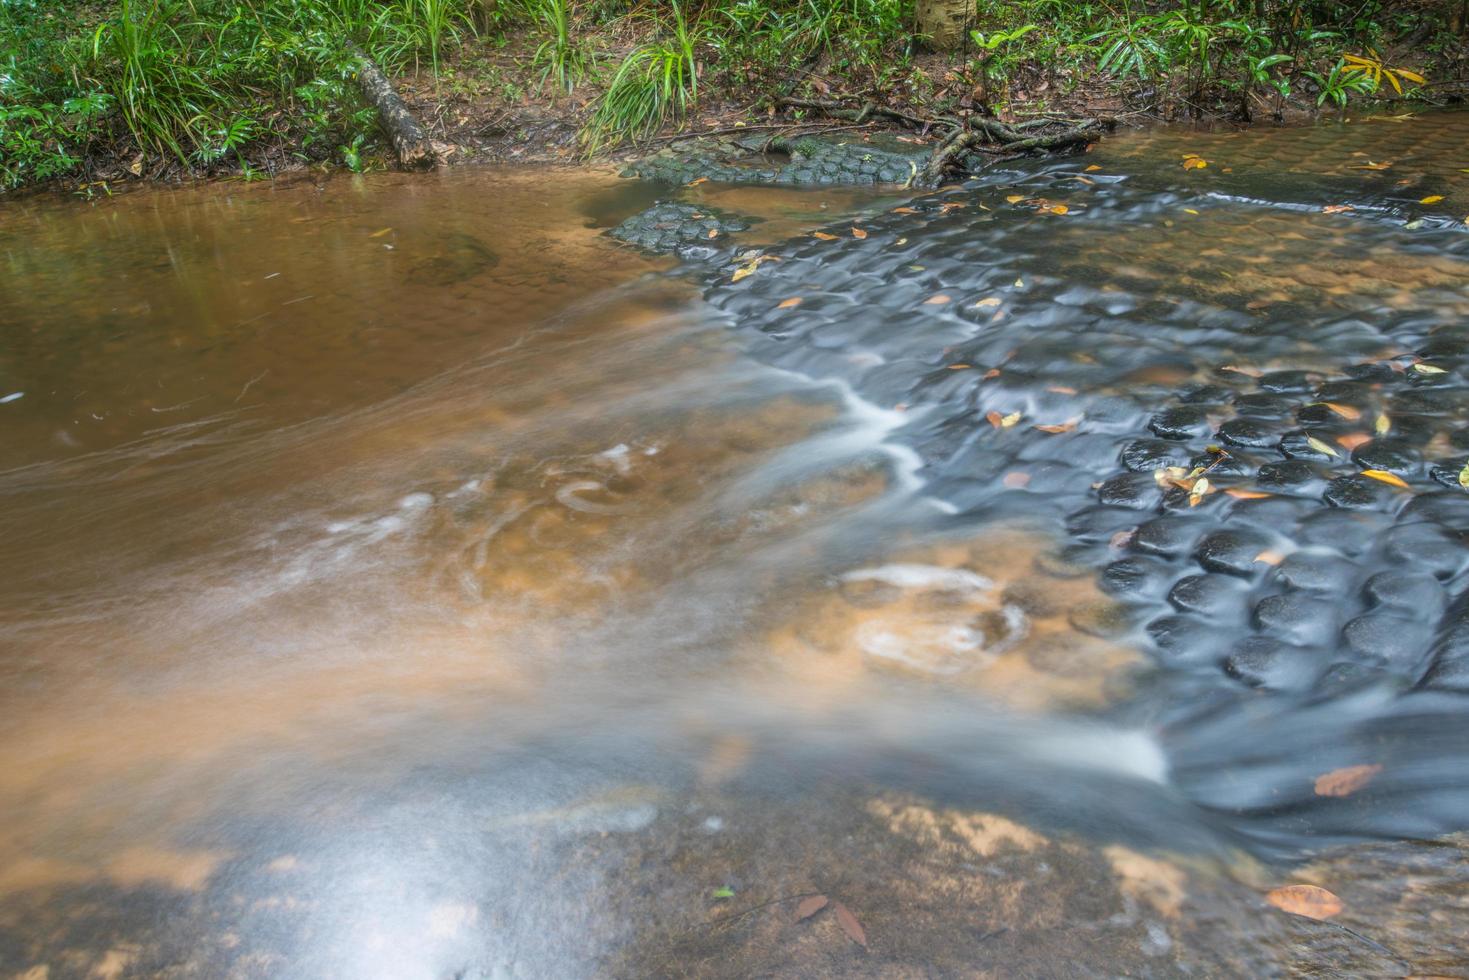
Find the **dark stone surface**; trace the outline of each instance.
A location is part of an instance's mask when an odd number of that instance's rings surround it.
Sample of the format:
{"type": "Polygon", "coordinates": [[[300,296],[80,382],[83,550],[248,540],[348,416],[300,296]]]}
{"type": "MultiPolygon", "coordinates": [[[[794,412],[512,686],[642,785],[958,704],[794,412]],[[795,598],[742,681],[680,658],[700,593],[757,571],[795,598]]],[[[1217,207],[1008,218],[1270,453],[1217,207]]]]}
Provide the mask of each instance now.
{"type": "Polygon", "coordinates": [[[607,233],[612,237],[655,253],[677,252],[688,257],[700,257],[713,254],[715,245],[724,242],[730,233],[750,228],[746,220],[716,208],[673,202],[662,202],[626,220],[607,233]]]}
{"type": "Polygon", "coordinates": [[[1319,646],[1329,644],[1336,634],[1338,617],[1338,604],[1331,600],[1300,592],[1289,593],[1264,597],[1255,605],[1254,620],[1260,630],[1290,644],[1302,646],[1319,646]]]}
{"type": "Polygon", "coordinates": [[[1272,540],[1269,535],[1249,529],[1227,529],[1212,533],[1199,542],[1194,558],[1205,570],[1241,576],[1252,576],[1263,572],[1268,566],[1256,560],[1261,553],[1269,550],[1272,540]]]}
{"type": "Polygon", "coordinates": [[[1160,438],[1174,440],[1184,440],[1206,438],[1212,430],[1205,408],[1193,405],[1181,405],[1156,413],[1149,422],[1148,428],[1160,438]]]}

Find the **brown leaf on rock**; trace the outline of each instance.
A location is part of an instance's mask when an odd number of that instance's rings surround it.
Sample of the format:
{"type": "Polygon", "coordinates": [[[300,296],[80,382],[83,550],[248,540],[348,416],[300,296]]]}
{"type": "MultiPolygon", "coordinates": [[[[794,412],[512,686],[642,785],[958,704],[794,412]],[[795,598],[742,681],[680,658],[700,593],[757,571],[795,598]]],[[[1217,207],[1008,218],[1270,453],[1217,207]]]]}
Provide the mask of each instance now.
{"type": "Polygon", "coordinates": [[[813,233],[813,237],[823,241],[831,241],[836,240],[838,236],[823,232],[818,231],[813,233]]]}
{"type": "Polygon", "coordinates": [[[1367,433],[1363,432],[1358,432],[1354,433],[1348,433],[1337,437],[1335,441],[1341,446],[1349,451],[1353,450],[1365,443],[1371,441],[1373,437],[1367,433]]]}
{"type": "Polygon", "coordinates": [[[905,214],[917,214],[921,213],[914,208],[903,206],[892,209],[892,213],[905,214]]]}
{"type": "Polygon", "coordinates": [[[986,413],[985,418],[993,427],[997,429],[1002,427],[1003,416],[997,411],[992,410],[986,413]]]}
{"type": "Polygon", "coordinates": [[[1355,210],[1353,206],[1346,204],[1337,204],[1333,205],[1327,205],[1322,208],[1324,214],[1332,214],[1348,212],[1355,210]]]}
{"type": "Polygon", "coordinates": [[[1314,789],[1317,796],[1338,797],[1345,797],[1367,785],[1384,767],[1379,764],[1362,764],[1336,769],[1317,777],[1314,783],[1314,789]]]}
{"type": "Polygon", "coordinates": [[[1337,415],[1350,421],[1355,421],[1361,418],[1361,411],[1355,407],[1331,402],[1324,402],[1325,407],[1337,415]]]}
{"type": "Polygon", "coordinates": [[[850,938],[865,949],[868,945],[865,932],[853,913],[842,902],[834,902],[833,909],[836,919],[843,932],[850,938]]]}
{"type": "Polygon", "coordinates": [[[798,296],[789,298],[779,303],[777,309],[786,309],[795,307],[801,304],[804,298],[798,296]]]}
{"type": "Polygon", "coordinates": [[[1278,552],[1270,550],[1266,550],[1259,553],[1253,560],[1262,563],[1272,566],[1277,566],[1283,561],[1285,556],[1278,552]]]}
{"type": "Polygon", "coordinates": [[[1310,885],[1291,885],[1274,889],[1266,895],[1266,900],[1272,905],[1286,912],[1314,919],[1323,920],[1336,915],[1342,911],[1344,906],[1341,900],[1331,892],[1319,887],[1310,885]]]}
{"type": "Polygon", "coordinates": [[[861,228],[853,227],[850,232],[854,238],[861,239],[867,238],[867,232],[861,228]]]}
{"type": "Polygon", "coordinates": [[[799,922],[809,918],[827,906],[829,899],[824,895],[815,895],[804,899],[797,905],[795,921],[799,922]]]}
{"type": "Polygon", "coordinates": [[[1263,499],[1271,497],[1272,494],[1265,492],[1232,487],[1224,490],[1225,494],[1236,499],[1263,499]]]}
{"type": "Polygon", "coordinates": [[[951,297],[945,294],[937,294],[925,300],[923,305],[939,305],[946,304],[952,301],[951,297]]]}
{"type": "Polygon", "coordinates": [[[1402,489],[1409,489],[1409,484],[1400,477],[1388,471],[1372,469],[1362,471],[1361,475],[1365,476],[1383,483],[1402,489]]]}

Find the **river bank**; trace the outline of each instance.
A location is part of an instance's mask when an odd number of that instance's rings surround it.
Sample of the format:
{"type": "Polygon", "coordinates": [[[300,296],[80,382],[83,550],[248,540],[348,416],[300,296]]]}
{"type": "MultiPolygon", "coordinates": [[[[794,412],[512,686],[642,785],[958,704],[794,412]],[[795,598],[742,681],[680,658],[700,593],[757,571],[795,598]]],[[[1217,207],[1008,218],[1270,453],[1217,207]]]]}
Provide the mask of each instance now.
{"type": "Polygon", "coordinates": [[[621,160],[655,150],[681,134],[840,132],[855,140],[881,135],[933,148],[960,127],[1106,118],[1125,128],[1179,121],[1213,127],[1307,122],[1323,113],[1393,112],[1459,102],[1469,83],[1464,15],[1455,4],[1383,8],[1365,20],[1331,24],[1332,11],[1258,7],[1249,15],[1226,2],[1209,9],[1144,9],[1098,15],[1016,0],[973,13],[943,45],[903,0],[865,0],[820,18],[765,0],[730,8],[625,8],[610,3],[539,0],[489,7],[464,0],[418,0],[394,6],[332,0],[238,11],[220,3],[127,2],[53,11],[17,3],[0,12],[11,70],[0,78],[0,189],[49,186],[93,196],[134,180],[171,182],[200,177],[257,178],[314,169],[373,170],[393,165],[391,147],[372,107],[357,89],[362,53],[386,71],[443,165],[621,160]]]}

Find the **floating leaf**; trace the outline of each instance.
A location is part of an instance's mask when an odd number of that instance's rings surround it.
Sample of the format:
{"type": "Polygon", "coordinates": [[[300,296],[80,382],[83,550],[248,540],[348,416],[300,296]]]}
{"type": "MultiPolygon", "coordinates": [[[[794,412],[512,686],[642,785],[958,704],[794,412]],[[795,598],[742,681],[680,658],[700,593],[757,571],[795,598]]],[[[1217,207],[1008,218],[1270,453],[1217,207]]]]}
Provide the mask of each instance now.
{"type": "Polygon", "coordinates": [[[1317,777],[1314,783],[1314,790],[1317,796],[1334,797],[1346,797],[1367,785],[1384,767],[1379,764],[1362,764],[1336,769],[1317,777]]]}
{"type": "Polygon", "coordinates": [[[1420,362],[1411,365],[1411,369],[1421,374],[1428,375],[1437,375],[1446,373],[1445,369],[1420,362]]]}
{"type": "Polygon", "coordinates": [[[999,368],[992,368],[983,375],[982,379],[985,380],[1000,376],[1001,372],[999,368]]]}
{"type": "Polygon", "coordinates": [[[1096,172],[1102,169],[1101,165],[1093,164],[1085,167],[1085,172],[1096,172]]]}
{"type": "Polygon", "coordinates": [[[1058,434],[1070,432],[1074,430],[1078,423],[1078,419],[1071,419],[1064,423],[1058,424],[1054,424],[1036,425],[1035,428],[1040,431],[1052,434],[1058,434]]]}
{"type": "Polygon", "coordinates": [[[1376,435],[1380,436],[1384,436],[1388,434],[1391,428],[1391,418],[1385,413],[1378,416],[1374,427],[1376,435]]]}
{"type": "Polygon", "coordinates": [[[733,898],[735,894],[734,890],[728,886],[724,886],[716,889],[711,893],[713,898],[718,900],[733,898]]]}
{"type": "Polygon", "coordinates": [[[1400,477],[1390,472],[1381,470],[1370,469],[1362,471],[1362,475],[1399,488],[1405,489],[1409,489],[1409,485],[1400,477]]]}
{"type": "Polygon", "coordinates": [[[1270,493],[1239,488],[1229,488],[1223,491],[1225,494],[1236,499],[1262,499],[1272,497],[1270,493]]]}
{"type": "Polygon", "coordinates": [[[1000,423],[1002,427],[1011,427],[1018,423],[1022,417],[1020,410],[1007,415],[1002,418],[1000,423]]]}
{"type": "Polygon", "coordinates": [[[829,901],[825,895],[815,895],[804,899],[797,905],[795,921],[799,922],[809,918],[826,907],[829,901]]]}
{"type": "Polygon", "coordinates": [[[818,231],[813,233],[813,237],[823,241],[830,241],[837,240],[838,236],[823,232],[818,231]]]}
{"type": "Polygon", "coordinates": [[[1248,377],[1257,378],[1261,377],[1264,373],[1261,369],[1247,366],[1225,365],[1220,370],[1233,372],[1242,374],[1248,377]]]}
{"type": "Polygon", "coordinates": [[[1006,488],[1013,489],[1022,489],[1028,486],[1031,480],[1031,474],[1023,471],[1013,471],[1006,474],[1002,479],[1002,483],[1006,488]]]}
{"type": "Polygon", "coordinates": [[[1332,893],[1320,887],[1309,885],[1290,885],[1272,890],[1265,896],[1268,903],[1284,911],[1313,919],[1324,920],[1340,913],[1344,907],[1340,899],[1332,893]]]}
{"type": "Polygon", "coordinates": [[[1015,288],[1024,288],[1025,284],[1023,278],[1017,278],[1013,284],[1015,288]]]}
{"type": "Polygon", "coordinates": [[[1079,394],[1076,389],[1068,386],[1056,385],[1047,386],[1046,390],[1053,393],[1073,396],[1079,394]]]}
{"type": "Polygon", "coordinates": [[[866,239],[868,236],[866,231],[860,228],[853,227],[850,232],[854,238],[861,239],[866,239]]]}
{"type": "Polygon", "coordinates": [[[719,234],[719,230],[716,228],[711,228],[708,232],[706,237],[709,239],[717,238],[719,234]]]}
{"type": "Polygon", "coordinates": [[[1360,410],[1354,407],[1325,401],[1324,405],[1334,413],[1341,417],[1350,421],[1354,421],[1360,418],[1362,414],[1360,410]]]}
{"type": "Polygon", "coordinates": [[[850,938],[865,949],[868,945],[865,932],[853,913],[842,902],[834,902],[833,909],[836,919],[843,932],[850,938]]]}
{"type": "Polygon", "coordinates": [[[374,232],[369,235],[370,238],[379,238],[391,233],[393,229],[390,227],[386,227],[374,232]]]}
{"type": "Polygon", "coordinates": [[[1336,450],[1328,444],[1313,436],[1308,436],[1307,441],[1309,446],[1317,451],[1332,457],[1338,457],[1341,455],[1336,450]]]}
{"type": "Polygon", "coordinates": [[[701,176],[687,183],[686,186],[692,187],[707,182],[710,179],[706,176],[701,176]]]}
{"type": "Polygon", "coordinates": [[[1001,304],[1001,299],[994,297],[988,297],[977,302],[973,305],[978,308],[987,308],[996,307],[1001,304]]]}
{"type": "Polygon", "coordinates": [[[1277,566],[1283,561],[1285,556],[1279,552],[1271,550],[1265,550],[1256,555],[1253,561],[1273,566],[1277,566]]]}
{"type": "Polygon", "coordinates": [[[1057,215],[1066,215],[1069,211],[1069,206],[1062,204],[1054,204],[1041,209],[1044,211],[1057,215]]]}
{"type": "Polygon", "coordinates": [[[1424,204],[1433,204],[1443,200],[1444,199],[1443,195],[1430,195],[1421,199],[1419,203],[1424,204]]]}
{"type": "Polygon", "coordinates": [[[1372,436],[1363,432],[1357,432],[1353,433],[1349,433],[1336,437],[1336,442],[1349,452],[1372,440],[1372,436]]]}
{"type": "Polygon", "coordinates": [[[801,304],[804,298],[798,296],[789,298],[779,303],[777,309],[786,309],[795,307],[801,304]]]}
{"type": "Polygon", "coordinates": [[[1333,214],[1354,211],[1355,209],[1352,205],[1346,204],[1325,205],[1322,210],[1327,214],[1333,214]]]}
{"type": "Polygon", "coordinates": [[[1186,170],[1207,168],[1208,164],[1207,161],[1198,157],[1191,157],[1183,161],[1183,168],[1186,170]]]}
{"type": "Polygon", "coordinates": [[[1188,498],[1190,507],[1196,506],[1210,490],[1210,484],[1207,478],[1202,476],[1195,480],[1195,481],[1190,489],[1188,498]]]}
{"type": "Polygon", "coordinates": [[[921,213],[912,207],[901,206],[896,208],[892,209],[892,213],[905,214],[916,214],[921,213]]]}
{"type": "Polygon", "coordinates": [[[949,370],[958,370],[971,369],[972,365],[965,363],[955,363],[947,366],[949,370]]]}
{"type": "Polygon", "coordinates": [[[986,419],[992,427],[997,429],[1002,427],[1002,417],[999,412],[993,410],[986,413],[986,419]]]}
{"type": "Polygon", "coordinates": [[[1459,484],[1462,488],[1469,489],[1469,463],[1467,463],[1460,471],[1458,475],[1458,480],[1459,484]]]}
{"type": "Polygon", "coordinates": [[[952,301],[951,297],[945,294],[937,294],[924,301],[924,305],[939,305],[946,304],[952,301]]]}
{"type": "Polygon", "coordinates": [[[1017,195],[1008,195],[1006,198],[1007,203],[1014,204],[1019,203],[1025,200],[1024,195],[1015,194],[1017,195]]]}

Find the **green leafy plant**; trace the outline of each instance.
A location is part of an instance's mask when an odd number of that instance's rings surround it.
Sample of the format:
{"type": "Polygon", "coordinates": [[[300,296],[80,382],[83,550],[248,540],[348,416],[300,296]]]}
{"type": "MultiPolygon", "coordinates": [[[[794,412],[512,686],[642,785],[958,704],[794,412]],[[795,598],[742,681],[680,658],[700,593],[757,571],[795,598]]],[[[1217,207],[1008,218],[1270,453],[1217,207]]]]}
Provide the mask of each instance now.
{"type": "Polygon", "coordinates": [[[572,34],[570,0],[530,0],[529,9],[533,18],[547,35],[534,54],[533,64],[542,66],[542,85],[553,79],[558,87],[570,93],[583,79],[591,65],[591,60],[582,42],[572,34]]]}
{"type": "Polygon", "coordinates": [[[581,136],[584,149],[590,153],[651,134],[668,121],[680,118],[696,102],[698,95],[697,33],[687,22],[680,6],[673,3],[674,20],[672,36],[645,43],[634,49],[618,66],[581,136]]]}

